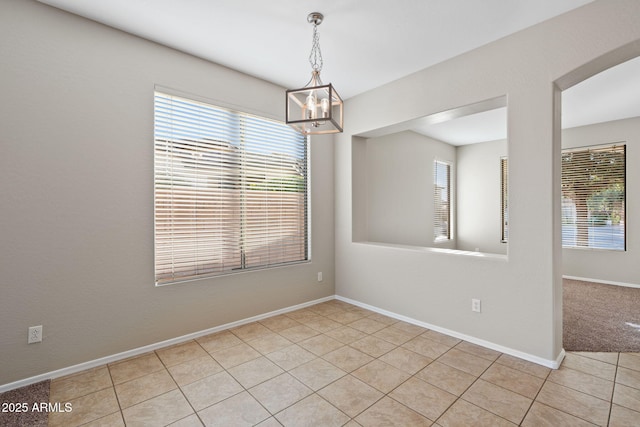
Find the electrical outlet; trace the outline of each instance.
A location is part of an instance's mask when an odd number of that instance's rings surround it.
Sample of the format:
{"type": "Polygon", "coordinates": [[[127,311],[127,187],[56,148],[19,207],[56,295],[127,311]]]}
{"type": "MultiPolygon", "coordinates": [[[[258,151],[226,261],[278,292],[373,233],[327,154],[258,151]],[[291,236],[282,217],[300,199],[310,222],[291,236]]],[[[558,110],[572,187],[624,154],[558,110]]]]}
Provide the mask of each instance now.
{"type": "Polygon", "coordinates": [[[471,308],[473,312],[477,312],[480,313],[481,311],[481,300],[477,299],[472,299],[472,306],[471,308]]]}
{"type": "Polygon", "coordinates": [[[318,272],[317,275],[317,280],[318,282],[322,282],[323,280],[323,276],[322,272],[318,272]]]}
{"type": "Polygon", "coordinates": [[[40,326],[35,326],[29,327],[28,334],[28,344],[40,342],[42,341],[43,325],[38,325],[40,326]]]}

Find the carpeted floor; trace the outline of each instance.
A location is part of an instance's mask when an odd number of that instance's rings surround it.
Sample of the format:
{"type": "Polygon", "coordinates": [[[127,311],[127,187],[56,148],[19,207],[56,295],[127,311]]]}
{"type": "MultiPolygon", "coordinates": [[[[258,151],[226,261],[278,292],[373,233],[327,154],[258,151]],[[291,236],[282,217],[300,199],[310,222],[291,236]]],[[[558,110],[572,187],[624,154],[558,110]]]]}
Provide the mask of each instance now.
{"type": "Polygon", "coordinates": [[[563,346],[566,351],[610,352],[640,352],[640,289],[573,280],[563,279],[563,346]]]}
{"type": "Polygon", "coordinates": [[[34,384],[0,394],[0,426],[5,427],[47,427],[48,423],[48,413],[45,411],[34,411],[34,404],[38,405],[49,402],[50,381],[47,380],[34,384]]]}

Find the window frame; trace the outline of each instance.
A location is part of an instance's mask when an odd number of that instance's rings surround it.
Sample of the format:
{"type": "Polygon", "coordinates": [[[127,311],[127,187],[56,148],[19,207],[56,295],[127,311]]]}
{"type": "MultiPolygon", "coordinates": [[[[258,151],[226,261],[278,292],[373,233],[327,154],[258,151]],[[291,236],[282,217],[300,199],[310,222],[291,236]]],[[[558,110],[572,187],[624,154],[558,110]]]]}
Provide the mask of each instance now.
{"type": "MultiPolygon", "coordinates": [[[[627,145],[625,141],[617,142],[586,146],[566,148],[562,149],[562,172],[561,176],[562,192],[562,215],[561,219],[563,224],[562,235],[562,249],[597,250],[623,252],[627,251],[627,217],[626,213],[627,203],[627,175],[626,171],[627,155],[627,145]],[[595,219],[591,219],[591,210],[589,206],[589,199],[598,193],[598,190],[589,190],[586,185],[576,190],[573,184],[568,182],[573,176],[569,176],[565,181],[565,165],[570,154],[575,153],[579,155],[588,153],[592,162],[595,153],[607,153],[611,155],[622,154],[622,172],[620,177],[607,171],[600,171],[601,177],[609,178],[603,191],[610,190],[611,186],[616,184],[616,180],[622,180],[622,197],[620,201],[622,213],[620,218],[623,225],[622,236],[622,247],[607,247],[602,243],[598,245],[600,237],[606,233],[594,236],[589,235],[596,226],[594,223],[595,219]],[[575,201],[570,197],[565,196],[565,193],[577,192],[585,196],[584,205],[587,214],[586,221],[579,221],[577,212],[570,217],[564,211],[571,210],[571,206],[564,207],[568,200],[573,206],[573,210],[578,210],[575,201]],[[565,229],[564,225],[566,220],[574,220],[576,231],[575,244],[566,244],[569,238],[565,236],[565,229]],[[584,227],[586,227],[586,245],[579,245],[580,239],[584,240],[584,235],[580,235],[579,224],[583,227],[582,233],[585,233],[584,227]],[[590,243],[593,237],[594,244],[590,243]],[[588,191],[593,192],[588,195],[588,191]]],[[[599,179],[595,172],[591,172],[590,179],[599,179]]],[[[589,166],[576,163],[584,169],[589,166]]],[[[615,230],[611,230],[611,240],[615,230]]],[[[608,160],[613,164],[615,158],[608,160]]],[[[609,226],[606,220],[605,225],[609,226]]]]}
{"type": "Polygon", "coordinates": [[[500,158],[500,201],[501,223],[501,243],[508,243],[509,227],[508,194],[509,173],[508,172],[508,156],[504,156],[500,158]]]}
{"type": "Polygon", "coordinates": [[[452,202],[451,198],[452,192],[452,176],[451,171],[453,163],[435,158],[433,164],[433,204],[434,208],[433,213],[433,231],[434,243],[439,243],[453,240],[452,239],[452,229],[451,225],[452,217],[452,202]],[[438,199],[442,192],[438,192],[438,175],[439,165],[444,166],[445,167],[446,181],[446,200],[447,204],[446,209],[446,234],[442,234],[437,232],[438,229],[443,230],[442,221],[438,221],[438,217],[443,215],[438,215],[438,211],[442,211],[442,202],[438,200],[438,199]]]}
{"type": "Polygon", "coordinates": [[[309,262],[311,255],[309,137],[300,134],[279,120],[222,106],[215,102],[181,95],[157,88],[154,92],[154,273],[156,286],[164,285],[309,262]],[[207,261],[206,256],[194,261],[184,261],[182,249],[188,240],[194,239],[188,250],[199,251],[198,235],[211,246],[204,248],[214,255],[207,261]],[[158,204],[170,197],[160,193],[160,187],[164,192],[176,190],[176,204],[167,209],[165,203],[160,209],[158,204]],[[185,218],[184,203],[193,203],[189,211],[196,219],[180,228],[179,221],[185,218]],[[184,172],[185,156],[193,182],[184,184],[184,172]],[[176,251],[180,252],[179,258],[185,262],[177,268],[172,254],[176,251]],[[198,110],[198,117],[182,110],[184,105],[198,110]],[[169,112],[166,105],[158,105],[163,101],[167,104],[181,103],[169,112]],[[162,147],[172,147],[171,158],[167,159],[162,147]],[[228,263],[227,251],[238,251],[228,263]],[[207,270],[200,264],[221,265],[207,270]],[[214,210],[220,220],[215,223],[211,220],[214,210]],[[189,236],[182,241],[177,235],[181,232],[189,236]],[[164,232],[170,232],[171,236],[160,236],[164,232]],[[205,219],[198,224],[199,215],[205,219]],[[159,210],[165,215],[160,218],[159,210]]]}

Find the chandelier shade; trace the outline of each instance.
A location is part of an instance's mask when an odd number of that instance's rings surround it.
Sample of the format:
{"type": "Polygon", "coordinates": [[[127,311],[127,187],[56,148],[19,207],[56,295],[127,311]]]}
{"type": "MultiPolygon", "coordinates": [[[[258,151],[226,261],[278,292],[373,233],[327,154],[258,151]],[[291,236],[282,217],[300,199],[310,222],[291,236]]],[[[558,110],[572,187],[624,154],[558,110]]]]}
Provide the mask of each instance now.
{"type": "Polygon", "coordinates": [[[317,12],[313,12],[307,17],[308,22],[314,24],[313,37],[313,44],[309,59],[312,69],[312,77],[306,85],[299,89],[291,89],[286,91],[286,123],[303,134],[307,135],[316,134],[327,134],[343,132],[343,101],[331,83],[323,85],[320,75],[323,63],[319,42],[317,27],[323,20],[323,15],[317,12]]]}

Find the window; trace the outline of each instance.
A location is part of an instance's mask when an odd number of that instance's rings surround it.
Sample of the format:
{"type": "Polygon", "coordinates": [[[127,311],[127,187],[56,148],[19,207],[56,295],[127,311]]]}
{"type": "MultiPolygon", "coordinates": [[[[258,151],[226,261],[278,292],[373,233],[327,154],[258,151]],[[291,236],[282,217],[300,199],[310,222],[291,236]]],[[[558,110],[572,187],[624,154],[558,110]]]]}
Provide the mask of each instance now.
{"type": "Polygon", "coordinates": [[[562,150],[562,243],[564,247],[625,250],[625,231],[626,227],[625,208],[625,185],[626,154],[624,144],[562,150]]]}
{"type": "Polygon", "coordinates": [[[501,197],[501,204],[500,208],[501,212],[501,241],[505,244],[508,240],[509,229],[508,226],[508,166],[508,161],[506,157],[502,157],[500,160],[500,171],[501,177],[500,181],[501,197]]]}
{"type": "Polygon", "coordinates": [[[450,164],[436,160],[434,163],[434,241],[449,240],[451,237],[450,220],[451,216],[450,203],[451,188],[450,187],[450,164]]]}
{"type": "Polygon", "coordinates": [[[155,282],[159,284],[308,260],[307,139],[283,123],[156,92],[155,99],[154,191],[155,195],[155,282]]]}

